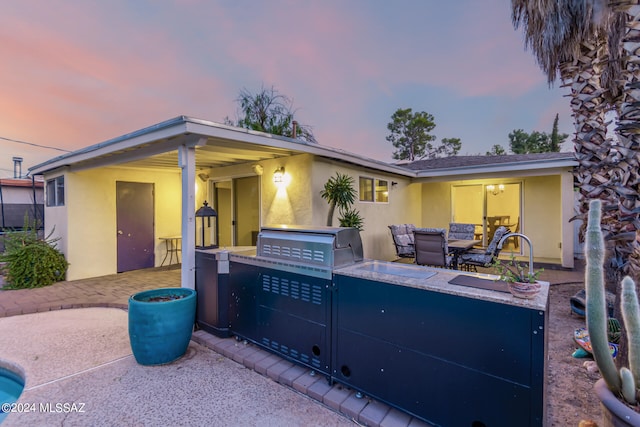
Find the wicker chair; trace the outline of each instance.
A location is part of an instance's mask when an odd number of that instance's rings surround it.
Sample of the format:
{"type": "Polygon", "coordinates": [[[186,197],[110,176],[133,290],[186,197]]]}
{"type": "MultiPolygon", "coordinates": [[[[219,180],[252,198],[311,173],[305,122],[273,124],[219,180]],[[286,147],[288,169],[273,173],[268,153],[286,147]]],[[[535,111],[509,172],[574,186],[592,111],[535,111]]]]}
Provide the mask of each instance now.
{"type": "Polygon", "coordinates": [[[388,226],[391,232],[392,237],[396,250],[397,256],[400,258],[415,258],[414,237],[413,232],[416,227],[412,224],[400,224],[398,225],[392,225],[388,226]]]}
{"type": "Polygon", "coordinates": [[[472,269],[476,270],[478,266],[483,267],[488,267],[493,263],[493,259],[499,255],[500,250],[498,247],[498,242],[509,230],[503,226],[499,226],[496,230],[490,243],[483,252],[473,250],[459,256],[459,262],[460,266],[468,270],[472,269]]]}
{"type": "Polygon", "coordinates": [[[446,230],[441,228],[430,229],[428,228],[416,228],[414,231],[415,253],[415,260],[417,265],[425,265],[448,268],[452,268],[453,260],[453,256],[448,255],[448,251],[446,234],[446,230]]]}

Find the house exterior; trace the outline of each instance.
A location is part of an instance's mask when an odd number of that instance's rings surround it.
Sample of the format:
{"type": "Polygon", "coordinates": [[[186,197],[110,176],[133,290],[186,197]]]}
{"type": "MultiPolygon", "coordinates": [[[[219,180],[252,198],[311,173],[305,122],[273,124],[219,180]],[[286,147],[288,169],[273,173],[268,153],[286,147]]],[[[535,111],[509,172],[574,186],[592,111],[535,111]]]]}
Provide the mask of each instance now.
{"type": "MultiPolygon", "coordinates": [[[[194,287],[195,245],[217,243],[220,247],[251,246],[261,226],[271,224],[326,225],[329,204],[319,196],[326,181],[338,172],[353,177],[360,198],[354,206],[364,218],[364,229],[361,233],[365,258],[391,260],[397,257],[387,225],[401,223],[447,228],[450,221],[472,220],[478,223],[479,236],[486,240],[489,230],[485,220],[494,213],[513,222],[517,218],[520,231],[530,236],[534,244],[536,259],[572,267],[574,254],[573,198],[572,168],[576,164],[571,153],[557,153],[548,157],[502,158],[479,164],[470,158],[460,157],[457,163],[433,163],[391,164],[370,159],[334,148],[181,116],[138,131],[55,158],[29,169],[33,175],[43,175],[46,185],[45,230],[60,238],[58,245],[69,261],[68,280],[99,276],[132,269],[159,266],[166,257],[166,237],[180,236],[183,286],[194,287]],[[205,242],[200,242],[204,221],[194,213],[206,201],[215,208],[217,215],[211,227],[205,225],[205,242]]],[[[529,248],[517,247],[519,255],[528,256],[529,248]]]]}

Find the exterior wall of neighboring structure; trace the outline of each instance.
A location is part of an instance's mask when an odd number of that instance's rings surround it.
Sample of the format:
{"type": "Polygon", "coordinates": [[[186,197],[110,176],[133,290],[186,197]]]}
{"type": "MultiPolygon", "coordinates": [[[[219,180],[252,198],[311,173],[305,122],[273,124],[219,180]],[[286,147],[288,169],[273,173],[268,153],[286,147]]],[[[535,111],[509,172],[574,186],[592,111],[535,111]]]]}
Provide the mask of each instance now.
{"type": "Polygon", "coordinates": [[[0,183],[1,201],[2,205],[0,211],[0,230],[18,229],[23,227],[24,223],[25,214],[28,215],[30,222],[37,218],[40,224],[42,223],[44,210],[44,193],[42,181],[36,181],[34,191],[32,180],[30,179],[0,179],[0,183]]]}
{"type": "MultiPolygon", "coordinates": [[[[46,208],[45,227],[45,234],[55,229],[53,236],[61,237],[59,246],[70,264],[66,280],[71,280],[117,273],[116,189],[116,181],[154,183],[154,213],[155,265],[159,266],[164,256],[164,245],[158,238],[164,236],[179,235],[181,228],[181,181],[179,172],[137,170],[110,167],[65,174],[65,206],[46,208]]],[[[45,176],[48,180],[56,175],[45,176]]]]}

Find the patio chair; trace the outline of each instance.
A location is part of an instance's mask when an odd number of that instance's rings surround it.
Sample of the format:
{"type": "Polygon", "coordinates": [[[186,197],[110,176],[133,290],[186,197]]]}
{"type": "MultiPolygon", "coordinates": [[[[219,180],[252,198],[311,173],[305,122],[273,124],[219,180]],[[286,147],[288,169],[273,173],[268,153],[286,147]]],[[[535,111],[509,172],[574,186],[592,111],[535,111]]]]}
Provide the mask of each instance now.
{"type": "Polygon", "coordinates": [[[498,247],[498,242],[509,230],[503,226],[499,226],[496,230],[490,243],[484,251],[478,251],[472,250],[459,256],[459,263],[464,269],[477,271],[477,267],[489,267],[492,263],[494,258],[498,256],[500,251],[498,247]]]}
{"type": "Polygon", "coordinates": [[[449,255],[447,245],[446,230],[442,228],[416,228],[414,231],[415,257],[416,264],[421,265],[426,265],[438,267],[451,268],[453,263],[453,256],[449,255]]]}
{"type": "Polygon", "coordinates": [[[455,223],[450,223],[449,226],[448,239],[473,240],[474,240],[475,224],[455,223]]]}
{"type": "Polygon", "coordinates": [[[416,227],[412,224],[400,224],[398,225],[389,225],[389,227],[396,250],[397,256],[400,258],[415,258],[414,239],[413,231],[416,227]]]}

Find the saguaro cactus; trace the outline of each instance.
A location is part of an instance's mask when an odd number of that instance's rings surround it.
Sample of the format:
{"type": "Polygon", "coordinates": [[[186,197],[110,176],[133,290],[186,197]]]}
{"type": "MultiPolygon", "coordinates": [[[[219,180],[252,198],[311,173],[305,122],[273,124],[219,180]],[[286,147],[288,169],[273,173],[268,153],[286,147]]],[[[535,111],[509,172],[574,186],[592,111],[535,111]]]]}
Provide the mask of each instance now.
{"type": "Polygon", "coordinates": [[[590,202],[586,235],[586,254],[587,262],[585,275],[587,328],[589,332],[594,358],[603,377],[610,390],[617,395],[622,396],[629,404],[635,404],[638,391],[635,386],[640,383],[640,308],[634,282],[629,276],[625,277],[622,282],[622,312],[626,327],[629,346],[629,368],[622,367],[619,373],[610,352],[607,331],[608,313],[605,296],[603,264],[604,258],[604,242],[600,226],[601,214],[601,201],[596,199],[590,202]]]}

